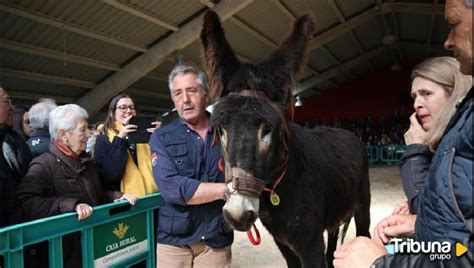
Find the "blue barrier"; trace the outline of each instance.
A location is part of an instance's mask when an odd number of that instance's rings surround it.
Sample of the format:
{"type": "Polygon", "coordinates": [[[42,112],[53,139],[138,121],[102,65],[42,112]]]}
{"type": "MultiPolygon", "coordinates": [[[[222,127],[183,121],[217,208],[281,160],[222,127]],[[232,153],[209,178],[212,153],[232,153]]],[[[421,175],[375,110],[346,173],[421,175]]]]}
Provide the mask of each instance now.
{"type": "Polygon", "coordinates": [[[398,164],[405,151],[406,147],[405,145],[390,144],[383,146],[366,146],[367,156],[368,154],[368,160],[369,164],[385,164],[389,165],[398,164]]]}

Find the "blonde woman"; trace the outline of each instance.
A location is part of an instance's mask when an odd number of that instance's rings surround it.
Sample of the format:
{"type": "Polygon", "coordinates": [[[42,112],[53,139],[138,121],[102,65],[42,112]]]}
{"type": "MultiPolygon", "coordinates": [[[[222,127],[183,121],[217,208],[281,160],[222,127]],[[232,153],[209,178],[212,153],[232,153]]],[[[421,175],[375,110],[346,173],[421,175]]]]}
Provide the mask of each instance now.
{"type": "Polygon", "coordinates": [[[457,105],[467,93],[472,85],[472,77],[461,73],[459,69],[459,63],[455,58],[449,57],[438,57],[428,59],[416,66],[412,72],[411,77],[412,84],[411,95],[414,101],[414,106],[415,111],[410,118],[410,127],[405,134],[405,142],[408,146],[401,160],[401,174],[405,193],[408,199],[408,203],[404,202],[395,207],[394,214],[416,214],[418,191],[423,184],[428,172],[432,157],[442,137],[451,118],[456,111],[457,105]]]}
{"type": "MultiPolygon", "coordinates": [[[[134,103],[131,97],[126,94],[120,94],[112,99],[109,106],[107,118],[104,125],[104,135],[99,135],[96,140],[94,155],[105,189],[118,190],[134,194],[138,196],[144,196],[158,191],[157,187],[152,174],[151,159],[149,146],[147,143],[139,144],[129,143],[127,137],[131,133],[137,131],[137,125],[129,124],[129,120],[138,114],[134,103]]],[[[155,126],[159,128],[159,122],[154,122],[155,126]]],[[[154,128],[148,131],[153,132],[154,128]]]]}

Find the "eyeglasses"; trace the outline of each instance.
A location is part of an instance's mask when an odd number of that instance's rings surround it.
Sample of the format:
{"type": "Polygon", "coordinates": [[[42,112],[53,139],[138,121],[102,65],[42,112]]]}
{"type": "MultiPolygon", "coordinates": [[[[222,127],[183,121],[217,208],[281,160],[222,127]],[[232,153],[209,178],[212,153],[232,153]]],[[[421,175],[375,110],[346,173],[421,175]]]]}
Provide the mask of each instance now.
{"type": "Polygon", "coordinates": [[[117,106],[116,109],[118,109],[122,112],[126,112],[128,108],[129,109],[131,110],[129,111],[134,111],[136,110],[134,105],[119,105],[121,106],[117,106]]]}
{"type": "Polygon", "coordinates": [[[5,98],[0,100],[1,102],[9,104],[11,107],[12,103],[10,98],[5,98]]]}

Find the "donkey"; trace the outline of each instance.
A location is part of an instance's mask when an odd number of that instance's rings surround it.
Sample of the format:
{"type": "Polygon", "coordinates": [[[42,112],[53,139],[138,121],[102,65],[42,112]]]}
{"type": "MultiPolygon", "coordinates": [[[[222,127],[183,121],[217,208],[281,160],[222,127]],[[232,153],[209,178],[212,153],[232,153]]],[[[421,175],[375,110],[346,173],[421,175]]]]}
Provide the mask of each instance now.
{"type": "Polygon", "coordinates": [[[227,185],[229,190],[223,212],[225,219],[232,228],[239,231],[248,231],[258,218],[273,236],[289,267],[322,267],[331,266],[341,224],[347,224],[354,215],[358,235],[369,236],[370,214],[370,195],[367,156],[364,146],[351,132],[329,128],[307,129],[291,123],[293,100],[291,92],[298,74],[304,62],[307,44],[314,32],[314,17],[309,13],[296,20],[293,31],[276,51],[257,64],[240,63],[227,41],[218,16],[211,10],[205,14],[201,37],[204,53],[204,63],[210,83],[210,98],[216,100],[211,123],[222,146],[222,157],[227,185]],[[327,250],[325,258],[323,233],[328,230],[327,250]]]}

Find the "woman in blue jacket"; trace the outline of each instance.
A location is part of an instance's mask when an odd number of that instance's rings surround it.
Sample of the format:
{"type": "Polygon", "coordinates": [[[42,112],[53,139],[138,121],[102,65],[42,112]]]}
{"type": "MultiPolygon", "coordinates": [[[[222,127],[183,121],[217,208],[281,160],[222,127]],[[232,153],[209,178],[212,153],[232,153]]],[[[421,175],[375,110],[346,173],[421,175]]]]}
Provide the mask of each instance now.
{"type": "Polygon", "coordinates": [[[447,126],[449,121],[456,111],[456,106],[469,90],[472,83],[472,77],[461,73],[459,69],[459,64],[454,57],[439,57],[428,59],[416,66],[412,72],[411,77],[412,84],[411,95],[414,101],[413,107],[415,111],[410,118],[410,127],[405,134],[405,142],[408,146],[401,160],[401,174],[405,193],[408,199],[407,203],[397,206],[394,212],[404,214],[403,211],[408,212],[408,209],[400,209],[408,207],[411,214],[416,214],[416,208],[418,201],[418,193],[426,178],[433,154],[436,149],[447,126]]]}

